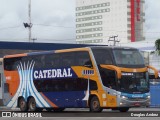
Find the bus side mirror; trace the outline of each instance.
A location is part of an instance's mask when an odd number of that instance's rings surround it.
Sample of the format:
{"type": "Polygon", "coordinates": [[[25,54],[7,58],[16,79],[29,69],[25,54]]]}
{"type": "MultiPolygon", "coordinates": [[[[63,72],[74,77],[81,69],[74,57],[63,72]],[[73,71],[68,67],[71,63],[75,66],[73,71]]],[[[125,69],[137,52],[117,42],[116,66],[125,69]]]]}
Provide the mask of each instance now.
{"type": "Polygon", "coordinates": [[[92,68],[94,66],[90,65],[83,65],[86,67],[92,68]]]}
{"type": "Polygon", "coordinates": [[[121,69],[113,65],[104,65],[102,64],[100,65],[102,68],[106,68],[107,69],[116,71],[117,75],[117,78],[120,79],[121,79],[122,76],[121,69]]]}
{"type": "Polygon", "coordinates": [[[90,60],[86,62],[85,62],[84,66],[87,67],[92,68],[93,66],[91,61],[90,60]]]}
{"type": "Polygon", "coordinates": [[[147,66],[147,68],[152,69],[154,72],[155,77],[157,80],[158,76],[158,70],[155,68],[151,66],[147,66]]]}

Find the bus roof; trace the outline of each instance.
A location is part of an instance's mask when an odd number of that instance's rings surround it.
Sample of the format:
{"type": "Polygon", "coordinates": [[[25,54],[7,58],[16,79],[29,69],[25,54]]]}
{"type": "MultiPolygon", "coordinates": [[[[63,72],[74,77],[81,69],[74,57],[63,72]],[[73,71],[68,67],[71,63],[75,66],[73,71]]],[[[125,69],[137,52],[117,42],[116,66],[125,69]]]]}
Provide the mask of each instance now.
{"type": "Polygon", "coordinates": [[[103,48],[108,49],[133,49],[137,50],[137,48],[131,47],[125,47],[121,46],[123,47],[119,46],[90,46],[90,48],[97,49],[103,48]]]}
{"type": "Polygon", "coordinates": [[[55,53],[66,52],[77,51],[81,50],[82,51],[86,51],[90,49],[88,48],[95,49],[102,49],[100,48],[105,49],[133,49],[138,50],[136,48],[130,47],[123,47],[117,46],[119,47],[115,46],[87,46],[89,47],[75,48],[68,49],[54,50],[46,51],[32,52],[20,54],[7,55],[3,57],[6,58],[19,57],[28,56],[37,55],[50,54],[55,53]]]}

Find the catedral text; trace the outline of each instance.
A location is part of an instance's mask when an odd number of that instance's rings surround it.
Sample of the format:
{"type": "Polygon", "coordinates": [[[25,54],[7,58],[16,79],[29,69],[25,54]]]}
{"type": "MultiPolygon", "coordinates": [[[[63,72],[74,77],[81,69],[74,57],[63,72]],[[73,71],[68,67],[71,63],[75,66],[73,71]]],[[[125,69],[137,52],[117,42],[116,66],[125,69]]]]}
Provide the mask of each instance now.
{"type": "Polygon", "coordinates": [[[56,69],[42,70],[38,70],[34,71],[34,79],[38,79],[49,78],[57,78],[68,77],[72,77],[71,68],[66,68],[68,69],[63,68],[65,69],[56,69]]]}

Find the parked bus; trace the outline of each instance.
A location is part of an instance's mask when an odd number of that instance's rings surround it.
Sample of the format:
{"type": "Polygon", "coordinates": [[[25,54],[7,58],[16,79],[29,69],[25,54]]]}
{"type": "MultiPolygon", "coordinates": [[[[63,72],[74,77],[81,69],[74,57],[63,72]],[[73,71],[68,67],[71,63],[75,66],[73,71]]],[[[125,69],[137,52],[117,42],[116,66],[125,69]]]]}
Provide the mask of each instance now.
{"type": "Polygon", "coordinates": [[[4,64],[4,73],[5,77],[4,84],[4,94],[3,99],[4,104],[8,107],[19,107],[21,111],[33,111],[45,109],[49,110],[60,111],[64,110],[66,108],[90,108],[90,111],[95,112],[100,112],[104,109],[116,109],[122,112],[127,112],[129,108],[134,107],[149,106],[150,101],[149,84],[149,77],[148,69],[152,69],[155,74],[155,78],[159,77],[156,69],[150,66],[145,66],[143,58],[138,50],[134,48],[122,47],[103,47],[93,47],[79,48],[60,50],[28,53],[22,54],[9,55],[5,56],[3,60],[4,64]]]}

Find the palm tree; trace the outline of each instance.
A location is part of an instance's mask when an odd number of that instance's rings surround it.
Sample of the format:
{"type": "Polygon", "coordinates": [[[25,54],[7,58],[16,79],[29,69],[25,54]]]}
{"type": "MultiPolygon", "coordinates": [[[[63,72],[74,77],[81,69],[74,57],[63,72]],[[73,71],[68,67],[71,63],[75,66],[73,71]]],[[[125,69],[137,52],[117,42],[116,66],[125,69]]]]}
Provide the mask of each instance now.
{"type": "Polygon", "coordinates": [[[160,39],[157,39],[155,42],[155,47],[158,54],[159,56],[160,54],[160,39]]]}

